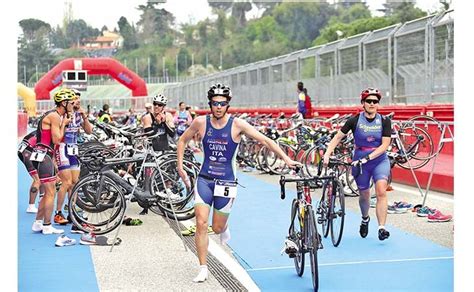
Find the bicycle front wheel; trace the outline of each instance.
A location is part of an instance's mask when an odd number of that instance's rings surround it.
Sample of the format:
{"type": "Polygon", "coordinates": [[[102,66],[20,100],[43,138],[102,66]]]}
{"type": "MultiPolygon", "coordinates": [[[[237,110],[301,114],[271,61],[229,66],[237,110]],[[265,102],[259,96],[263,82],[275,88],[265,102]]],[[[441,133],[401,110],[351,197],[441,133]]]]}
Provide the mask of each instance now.
{"type": "Polygon", "coordinates": [[[316,225],[314,212],[312,206],[308,204],[305,217],[306,240],[307,244],[308,252],[310,259],[312,278],[312,280],[314,291],[318,291],[319,285],[319,281],[318,262],[317,253],[319,245],[319,236],[316,225]]]}
{"type": "Polygon", "coordinates": [[[329,211],[331,223],[331,237],[333,246],[337,247],[340,243],[342,237],[344,225],[345,211],[345,200],[343,188],[342,183],[338,180],[333,180],[332,199],[330,213],[329,211]]]}
{"type": "Polygon", "coordinates": [[[302,219],[300,214],[298,200],[294,199],[292,204],[291,217],[292,223],[289,232],[289,239],[296,243],[298,247],[298,251],[294,259],[294,263],[297,275],[301,277],[304,273],[305,255],[303,248],[304,244],[304,223],[302,219]]]}

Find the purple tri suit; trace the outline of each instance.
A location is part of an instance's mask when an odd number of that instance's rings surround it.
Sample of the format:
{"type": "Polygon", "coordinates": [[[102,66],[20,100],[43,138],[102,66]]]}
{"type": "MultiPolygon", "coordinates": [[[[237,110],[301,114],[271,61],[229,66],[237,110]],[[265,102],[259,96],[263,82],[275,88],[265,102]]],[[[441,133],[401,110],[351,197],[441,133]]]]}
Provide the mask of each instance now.
{"type": "Polygon", "coordinates": [[[204,151],[204,161],[201,167],[196,186],[196,191],[195,204],[207,204],[210,208],[214,202],[214,209],[224,214],[229,214],[233,203],[234,199],[214,196],[215,180],[236,182],[236,169],[235,160],[239,143],[233,142],[231,131],[234,117],[230,117],[224,128],[220,129],[215,129],[211,124],[209,114],[206,118],[206,127],[204,136],[202,139],[202,143],[204,151]]]}
{"type": "MultiPolygon", "coordinates": [[[[382,116],[377,113],[375,118],[371,121],[366,118],[363,111],[358,116],[357,123],[353,132],[355,144],[355,148],[353,156],[353,161],[363,158],[372,152],[382,144],[382,138],[387,131],[382,127],[387,127],[386,121],[383,121],[382,116]]],[[[375,182],[381,179],[388,180],[390,173],[390,163],[386,153],[384,153],[362,165],[362,173],[360,173],[359,167],[352,167],[352,173],[360,190],[365,190],[370,188],[370,183],[371,177],[375,182]]],[[[347,134],[349,126],[344,125],[342,132],[347,134]]],[[[346,124],[350,124],[351,119],[346,122],[346,124]]]]}

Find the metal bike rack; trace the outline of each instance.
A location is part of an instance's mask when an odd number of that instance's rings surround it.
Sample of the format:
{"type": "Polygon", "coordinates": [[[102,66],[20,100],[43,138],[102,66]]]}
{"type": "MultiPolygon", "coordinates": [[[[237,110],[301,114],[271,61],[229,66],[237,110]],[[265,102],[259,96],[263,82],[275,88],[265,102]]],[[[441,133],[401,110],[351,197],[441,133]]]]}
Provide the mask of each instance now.
{"type": "MultiPolygon", "coordinates": [[[[145,154],[144,158],[137,177],[141,177],[140,176],[143,170],[146,165],[146,160],[149,155],[153,156],[156,167],[159,168],[159,166],[156,157],[158,156],[154,152],[152,148],[147,146],[147,150],[145,154]]],[[[170,193],[164,185],[168,201],[171,207],[177,227],[179,228],[179,223],[172,203],[170,193]]],[[[125,211],[120,220],[120,224],[111,245],[110,252],[112,252],[114,246],[119,234],[125,215],[125,211]]],[[[136,180],[131,193],[128,197],[125,203],[125,207],[127,206],[135,191],[139,180],[136,180]]],[[[183,236],[180,232],[180,237],[181,237],[184,248],[187,253],[188,250],[183,236]]],[[[171,226],[170,220],[166,214],[164,216],[171,226]]],[[[158,170],[160,174],[162,181],[164,182],[161,170],[158,170]]]]}
{"type": "MultiPolygon", "coordinates": [[[[411,167],[410,161],[403,144],[400,139],[398,132],[396,137],[399,141],[404,155],[404,157],[407,161],[410,170],[415,181],[420,194],[423,198],[422,207],[426,206],[425,205],[426,199],[430,189],[431,184],[435,166],[436,164],[437,158],[440,152],[441,143],[450,142],[454,142],[454,135],[449,127],[449,123],[440,122],[442,129],[440,139],[438,143],[437,149],[436,153],[433,158],[432,166],[426,187],[425,193],[423,193],[423,190],[420,184],[412,166],[411,167]],[[447,138],[444,137],[447,131],[450,136],[447,138]]],[[[420,123],[426,123],[425,121],[420,123]]]]}

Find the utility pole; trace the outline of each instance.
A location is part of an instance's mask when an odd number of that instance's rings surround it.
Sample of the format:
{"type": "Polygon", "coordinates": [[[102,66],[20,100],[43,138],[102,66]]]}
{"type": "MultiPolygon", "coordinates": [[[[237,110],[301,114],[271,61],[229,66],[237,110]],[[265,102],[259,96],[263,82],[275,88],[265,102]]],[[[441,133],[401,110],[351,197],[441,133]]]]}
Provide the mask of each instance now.
{"type": "MultiPolygon", "coordinates": [[[[162,63],[163,75],[163,80],[166,80],[165,79],[165,58],[163,55],[162,59],[162,63]]],[[[164,82],[166,81],[164,81],[162,81],[164,82]]]]}
{"type": "Polygon", "coordinates": [[[192,77],[194,77],[194,53],[192,53],[191,60],[192,66],[191,64],[192,72],[192,77]]]}

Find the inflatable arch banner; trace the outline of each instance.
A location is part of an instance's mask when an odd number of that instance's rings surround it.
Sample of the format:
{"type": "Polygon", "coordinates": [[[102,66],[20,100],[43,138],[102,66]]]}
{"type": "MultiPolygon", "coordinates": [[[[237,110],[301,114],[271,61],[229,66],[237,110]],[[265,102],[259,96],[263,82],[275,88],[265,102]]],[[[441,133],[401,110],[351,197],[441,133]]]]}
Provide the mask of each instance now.
{"type": "Polygon", "coordinates": [[[27,87],[23,84],[18,82],[17,87],[17,95],[23,99],[24,104],[24,108],[27,112],[29,117],[35,117],[36,115],[36,99],[35,92],[31,89],[27,87]]]}
{"type": "Polygon", "coordinates": [[[62,83],[62,71],[67,70],[87,70],[89,75],[109,75],[128,88],[132,91],[132,96],[147,96],[147,89],[145,81],[132,71],[113,58],[70,58],[62,61],[54,67],[38,81],[35,87],[36,99],[39,100],[49,100],[51,91],[62,83]]]}

